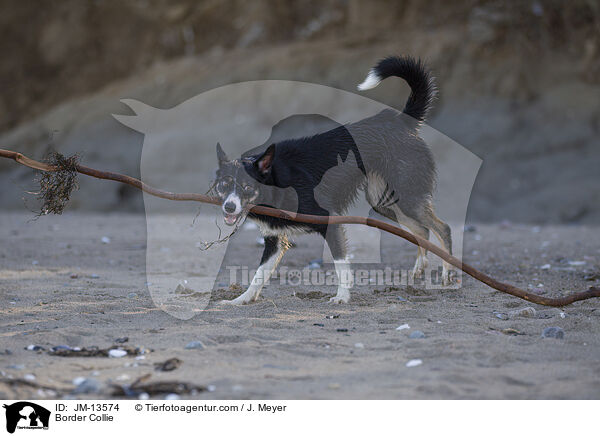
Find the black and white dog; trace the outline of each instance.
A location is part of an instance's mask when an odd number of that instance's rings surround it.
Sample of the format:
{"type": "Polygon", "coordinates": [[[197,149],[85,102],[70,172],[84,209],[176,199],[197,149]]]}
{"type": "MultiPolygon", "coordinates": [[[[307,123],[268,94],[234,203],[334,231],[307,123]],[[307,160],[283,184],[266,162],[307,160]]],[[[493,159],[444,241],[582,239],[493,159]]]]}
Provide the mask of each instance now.
{"type": "MultiPolygon", "coordinates": [[[[411,93],[402,113],[387,109],[371,117],[312,136],[274,142],[263,152],[233,160],[228,159],[221,146],[217,143],[218,167],[214,189],[221,200],[225,223],[230,226],[239,225],[245,217],[247,204],[259,204],[289,210],[290,205],[294,205],[294,212],[323,216],[344,214],[363,189],[370,205],[378,213],[409,228],[416,235],[428,239],[430,231],[434,233],[448,252],[452,252],[451,229],[433,213],[432,196],[435,185],[435,165],[431,151],[417,133],[431,106],[436,90],[432,76],[421,62],[409,57],[389,57],[380,61],[357,88],[364,91],[373,88],[386,78],[392,76],[403,78],[410,85],[411,93]],[[339,172],[323,186],[324,176],[342,161],[346,161],[352,154],[359,171],[339,172]]],[[[256,300],[264,284],[269,278],[289,246],[288,236],[295,233],[316,232],[325,238],[334,260],[339,284],[336,295],[330,301],[336,303],[349,302],[352,283],[346,251],[346,240],[343,227],[339,225],[304,224],[250,213],[246,215],[256,222],[264,236],[265,246],[259,268],[248,289],[240,296],[224,303],[243,304],[256,300]]],[[[426,250],[420,247],[412,275],[422,276],[427,265],[426,250]]],[[[444,262],[442,280],[445,285],[450,284],[450,266],[444,262]]]]}

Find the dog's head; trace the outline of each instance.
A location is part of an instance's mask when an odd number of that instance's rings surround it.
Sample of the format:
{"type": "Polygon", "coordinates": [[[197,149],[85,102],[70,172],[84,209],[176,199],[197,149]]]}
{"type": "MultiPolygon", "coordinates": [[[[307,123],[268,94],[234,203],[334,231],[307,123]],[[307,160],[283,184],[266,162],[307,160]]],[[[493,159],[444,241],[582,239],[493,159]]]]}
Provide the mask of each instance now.
{"type": "Polygon", "coordinates": [[[230,226],[236,225],[242,217],[249,205],[259,198],[261,186],[271,184],[272,180],[271,170],[275,152],[275,146],[271,145],[265,152],[254,156],[245,157],[241,159],[229,160],[218,142],[216,147],[218,162],[218,166],[214,188],[215,193],[221,200],[225,223],[230,226]]]}

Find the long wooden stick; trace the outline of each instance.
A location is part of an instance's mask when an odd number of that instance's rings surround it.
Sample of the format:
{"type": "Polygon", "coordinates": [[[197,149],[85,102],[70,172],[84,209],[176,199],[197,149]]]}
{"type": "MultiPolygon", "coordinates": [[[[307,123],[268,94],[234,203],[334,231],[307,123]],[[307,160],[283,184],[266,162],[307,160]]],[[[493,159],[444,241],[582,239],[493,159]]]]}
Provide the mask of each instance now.
{"type": "MultiPolygon", "coordinates": [[[[440,247],[397,226],[376,219],[357,216],[321,216],[302,214],[264,206],[251,205],[250,211],[256,214],[269,216],[291,221],[314,224],[355,224],[364,225],[382,230],[400,237],[433,253],[445,261],[494,289],[534,303],[547,306],[560,307],[591,298],[600,297],[600,288],[591,286],[588,290],[562,297],[554,298],[545,297],[525,291],[512,285],[501,282],[454,257],[440,247]]],[[[151,195],[170,200],[181,201],[194,201],[212,204],[220,204],[220,199],[197,193],[175,193],[161,190],[150,186],[135,178],[118,173],[102,171],[78,164],[76,169],[79,173],[100,179],[111,180],[130,185],[151,195]]],[[[0,149],[0,157],[12,159],[21,164],[40,171],[56,171],[56,167],[34,160],[14,151],[0,149]]]]}

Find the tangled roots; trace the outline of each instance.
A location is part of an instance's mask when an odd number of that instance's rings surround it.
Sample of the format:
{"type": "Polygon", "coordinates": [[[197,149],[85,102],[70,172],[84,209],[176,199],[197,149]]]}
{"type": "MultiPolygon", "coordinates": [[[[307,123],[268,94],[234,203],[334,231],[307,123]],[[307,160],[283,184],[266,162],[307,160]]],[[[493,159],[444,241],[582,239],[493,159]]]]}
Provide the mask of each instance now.
{"type": "Polygon", "coordinates": [[[40,189],[37,198],[43,202],[39,215],[56,214],[61,214],[66,206],[74,189],[78,189],[77,176],[77,166],[79,159],[78,154],[68,157],[56,152],[52,152],[46,159],[47,163],[56,167],[56,171],[41,172],[39,177],[40,189]]]}

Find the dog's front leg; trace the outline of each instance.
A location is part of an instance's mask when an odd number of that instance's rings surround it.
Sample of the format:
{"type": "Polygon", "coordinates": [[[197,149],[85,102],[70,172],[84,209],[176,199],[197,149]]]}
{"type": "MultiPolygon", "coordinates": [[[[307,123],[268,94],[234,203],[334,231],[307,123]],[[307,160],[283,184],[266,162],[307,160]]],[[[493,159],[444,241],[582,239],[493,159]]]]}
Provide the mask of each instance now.
{"type": "Polygon", "coordinates": [[[338,281],[338,286],[336,296],[332,297],[329,301],[336,304],[347,303],[350,301],[350,290],[354,284],[353,276],[346,250],[347,245],[345,232],[343,227],[339,225],[329,225],[323,234],[329,248],[333,257],[338,281]]]}
{"type": "Polygon", "coordinates": [[[243,305],[256,300],[265,284],[270,278],[281,259],[289,247],[289,243],[286,236],[265,236],[265,246],[259,267],[248,288],[242,295],[232,300],[225,300],[221,301],[222,304],[243,305]]]}

